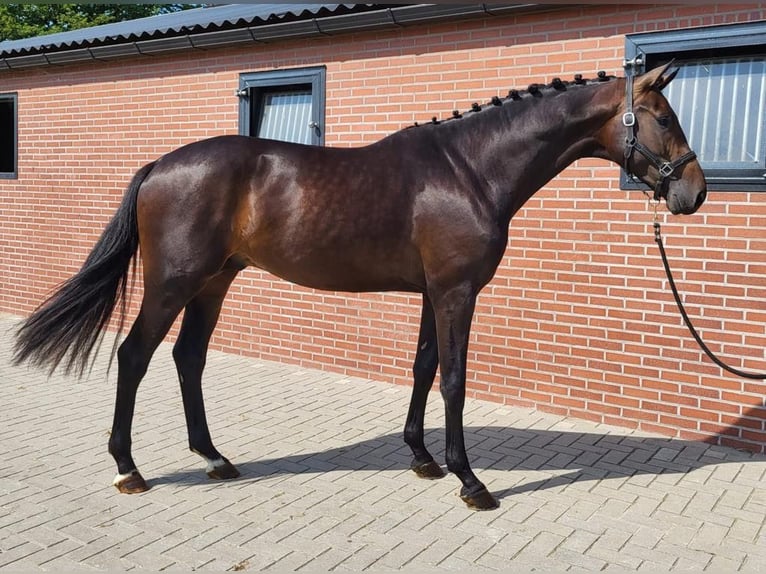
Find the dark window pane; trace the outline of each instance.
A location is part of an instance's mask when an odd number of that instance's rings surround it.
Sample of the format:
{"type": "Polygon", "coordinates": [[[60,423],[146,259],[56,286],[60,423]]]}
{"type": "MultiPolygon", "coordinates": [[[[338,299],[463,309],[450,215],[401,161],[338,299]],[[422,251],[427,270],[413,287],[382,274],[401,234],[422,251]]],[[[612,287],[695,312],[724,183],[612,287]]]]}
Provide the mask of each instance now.
{"type": "Polygon", "coordinates": [[[15,99],[4,98],[0,97],[0,173],[11,173],[15,172],[15,160],[16,154],[15,150],[16,142],[15,109],[15,99]]]}

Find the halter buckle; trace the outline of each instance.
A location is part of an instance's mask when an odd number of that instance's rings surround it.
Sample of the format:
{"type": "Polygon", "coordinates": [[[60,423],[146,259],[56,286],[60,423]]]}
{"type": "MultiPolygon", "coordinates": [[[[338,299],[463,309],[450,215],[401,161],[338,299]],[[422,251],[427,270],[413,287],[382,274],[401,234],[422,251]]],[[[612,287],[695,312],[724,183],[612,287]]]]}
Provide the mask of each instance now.
{"type": "Polygon", "coordinates": [[[630,127],[634,126],[636,122],[635,115],[633,112],[625,112],[622,117],[623,125],[626,127],[630,127]]]}
{"type": "Polygon", "coordinates": [[[663,178],[667,178],[671,176],[675,171],[675,167],[669,162],[664,162],[658,167],[659,175],[663,178]]]}

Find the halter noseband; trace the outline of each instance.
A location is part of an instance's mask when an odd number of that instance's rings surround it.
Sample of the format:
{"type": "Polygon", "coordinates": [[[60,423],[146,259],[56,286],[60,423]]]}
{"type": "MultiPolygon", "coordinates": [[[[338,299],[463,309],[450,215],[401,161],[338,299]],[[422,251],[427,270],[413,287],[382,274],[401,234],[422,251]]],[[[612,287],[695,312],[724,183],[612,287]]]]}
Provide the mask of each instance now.
{"type": "Polygon", "coordinates": [[[638,141],[634,130],[636,119],[633,109],[633,84],[635,69],[644,63],[640,55],[633,59],[624,61],[624,68],[626,72],[626,110],[622,117],[623,125],[627,128],[624,155],[624,168],[628,177],[633,180],[637,179],[630,169],[630,161],[635,150],[640,153],[658,170],[658,178],[654,188],[654,201],[659,201],[665,181],[672,177],[678,167],[696,158],[695,151],[690,151],[673,161],[665,161],[638,141]]]}

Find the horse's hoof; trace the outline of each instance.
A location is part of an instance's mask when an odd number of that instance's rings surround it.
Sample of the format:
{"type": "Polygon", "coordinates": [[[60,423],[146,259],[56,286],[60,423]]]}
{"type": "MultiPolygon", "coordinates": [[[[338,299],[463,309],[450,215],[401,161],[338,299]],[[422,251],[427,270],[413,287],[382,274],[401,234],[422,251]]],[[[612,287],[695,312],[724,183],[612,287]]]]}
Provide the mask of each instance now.
{"type": "Polygon", "coordinates": [[[217,480],[229,480],[237,478],[241,475],[240,474],[236,467],[229,462],[226,458],[223,458],[221,464],[215,465],[209,465],[209,466],[206,472],[209,478],[217,480]]]}
{"type": "Polygon", "coordinates": [[[138,471],[135,470],[127,474],[118,474],[114,479],[113,484],[120,493],[129,494],[133,494],[145,492],[150,488],[138,471]]]}
{"type": "Polygon", "coordinates": [[[499,503],[491,493],[486,488],[482,487],[482,489],[474,493],[468,493],[464,486],[460,493],[460,497],[471,510],[493,510],[499,508],[499,503]]]}
{"type": "Polygon", "coordinates": [[[439,465],[434,461],[429,461],[429,462],[421,464],[414,462],[411,467],[418,477],[428,479],[438,479],[444,477],[445,474],[440,465],[439,465]]]}

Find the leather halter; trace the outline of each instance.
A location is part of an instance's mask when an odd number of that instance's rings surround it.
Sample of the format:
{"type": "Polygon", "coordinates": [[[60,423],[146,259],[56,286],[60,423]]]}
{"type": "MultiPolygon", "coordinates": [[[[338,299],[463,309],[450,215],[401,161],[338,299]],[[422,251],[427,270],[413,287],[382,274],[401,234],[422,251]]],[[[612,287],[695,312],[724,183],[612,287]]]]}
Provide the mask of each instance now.
{"type": "Polygon", "coordinates": [[[635,133],[636,118],[633,109],[633,84],[635,68],[643,65],[643,59],[639,56],[631,60],[624,60],[624,67],[626,74],[626,110],[622,118],[623,124],[626,128],[626,134],[624,156],[624,168],[628,177],[633,180],[637,179],[630,169],[630,161],[635,151],[641,153],[658,171],[658,178],[654,188],[654,201],[659,201],[666,180],[672,178],[677,168],[696,158],[696,153],[692,150],[672,161],[664,160],[637,140],[635,133]]]}

